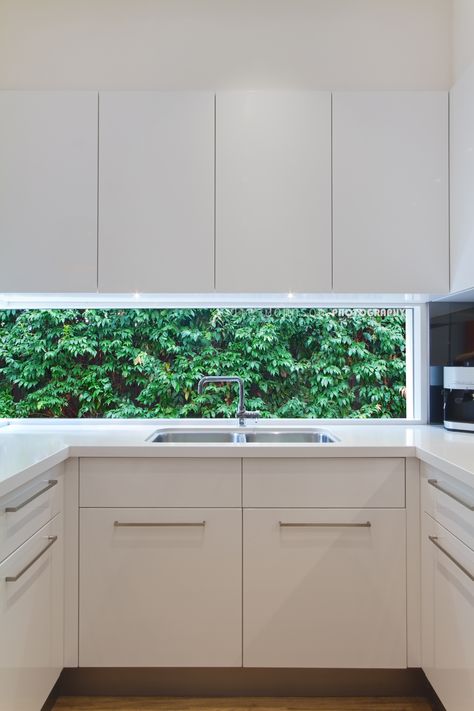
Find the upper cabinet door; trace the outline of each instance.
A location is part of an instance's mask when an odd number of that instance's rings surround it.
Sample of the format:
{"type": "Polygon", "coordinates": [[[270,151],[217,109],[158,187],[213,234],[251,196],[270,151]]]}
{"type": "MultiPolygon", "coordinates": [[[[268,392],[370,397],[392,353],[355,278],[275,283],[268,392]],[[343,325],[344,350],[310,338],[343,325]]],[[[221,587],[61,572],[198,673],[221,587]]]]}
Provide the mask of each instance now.
{"type": "Polygon", "coordinates": [[[92,92],[7,92],[0,93],[0,292],[95,292],[97,285],[97,94],[92,92]]]}
{"type": "Polygon", "coordinates": [[[212,93],[176,92],[106,92],[100,94],[99,219],[99,292],[202,292],[214,289],[214,97],[212,93]]]}
{"type": "Polygon", "coordinates": [[[331,290],[331,100],[330,93],[308,92],[225,92],[217,95],[216,104],[216,290],[224,292],[326,292],[331,290]]]}
{"type": "Polygon", "coordinates": [[[441,92],[346,92],[333,95],[333,208],[334,290],[338,292],[410,292],[445,293],[449,287],[448,190],[448,94],[441,92]]]}
{"type": "Polygon", "coordinates": [[[460,78],[451,91],[450,110],[450,126],[451,138],[450,149],[451,171],[451,213],[451,290],[456,291],[474,288],[474,203],[473,196],[474,174],[474,64],[460,78]]]}

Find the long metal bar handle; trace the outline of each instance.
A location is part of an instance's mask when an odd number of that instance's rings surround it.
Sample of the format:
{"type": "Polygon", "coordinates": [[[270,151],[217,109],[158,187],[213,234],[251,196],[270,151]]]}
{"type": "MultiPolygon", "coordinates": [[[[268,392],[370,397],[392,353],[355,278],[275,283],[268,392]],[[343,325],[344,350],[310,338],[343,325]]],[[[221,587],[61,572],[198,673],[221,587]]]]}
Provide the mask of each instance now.
{"type": "Polygon", "coordinates": [[[14,513],[22,509],[28,504],[58,484],[58,480],[48,480],[47,485],[24,501],[16,506],[10,506],[5,508],[5,513],[14,513]]]}
{"type": "Polygon", "coordinates": [[[280,527],[320,527],[355,528],[371,528],[371,522],[369,521],[362,523],[319,523],[303,522],[299,523],[287,522],[279,521],[280,527]]]}
{"type": "Polygon", "coordinates": [[[48,543],[39,554],[36,555],[17,575],[13,576],[9,576],[5,578],[5,582],[16,582],[42,557],[57,540],[59,536],[48,536],[48,543]]]}
{"type": "Polygon", "coordinates": [[[114,526],[117,527],[203,527],[206,525],[206,521],[194,522],[126,522],[114,521],[114,526]]]}
{"type": "Polygon", "coordinates": [[[436,489],[440,491],[453,499],[462,505],[470,511],[474,511],[474,506],[468,503],[458,496],[444,487],[440,485],[436,479],[428,479],[428,483],[436,489]]]}
{"type": "Polygon", "coordinates": [[[474,575],[449,553],[438,541],[438,537],[434,536],[428,536],[429,540],[450,560],[472,581],[474,581],[474,575]]]}

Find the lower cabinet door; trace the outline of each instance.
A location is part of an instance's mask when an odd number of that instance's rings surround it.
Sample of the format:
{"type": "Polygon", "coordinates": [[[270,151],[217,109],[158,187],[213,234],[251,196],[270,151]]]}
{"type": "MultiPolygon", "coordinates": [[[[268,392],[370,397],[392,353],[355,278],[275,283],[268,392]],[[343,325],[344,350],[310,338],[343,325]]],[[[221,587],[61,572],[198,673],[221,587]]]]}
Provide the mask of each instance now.
{"type": "Polygon", "coordinates": [[[244,667],[406,668],[406,574],[405,511],[394,509],[339,509],[246,509],[244,513],[244,667]]]}
{"type": "Polygon", "coordinates": [[[0,711],[39,711],[53,687],[62,669],[63,663],[63,563],[62,516],[58,515],[0,564],[0,711]]]}
{"type": "Polygon", "coordinates": [[[241,666],[242,583],[242,509],[147,509],[90,509],[80,510],[80,613],[79,665],[85,667],[126,667],[167,666],[172,667],[241,666]]]}
{"type": "Polygon", "coordinates": [[[472,711],[474,704],[474,552],[446,529],[425,513],[422,530],[422,667],[447,711],[472,711]]]}

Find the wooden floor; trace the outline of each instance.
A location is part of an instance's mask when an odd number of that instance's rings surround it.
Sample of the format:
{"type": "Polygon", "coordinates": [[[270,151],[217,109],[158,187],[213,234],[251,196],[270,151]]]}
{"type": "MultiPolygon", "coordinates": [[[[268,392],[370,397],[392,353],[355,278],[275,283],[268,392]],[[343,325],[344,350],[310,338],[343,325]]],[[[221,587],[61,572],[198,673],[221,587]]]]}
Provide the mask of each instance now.
{"type": "Polygon", "coordinates": [[[54,711],[431,711],[432,707],[424,698],[309,698],[222,698],[198,699],[194,698],[112,697],[60,697],[54,707],[54,711]]]}

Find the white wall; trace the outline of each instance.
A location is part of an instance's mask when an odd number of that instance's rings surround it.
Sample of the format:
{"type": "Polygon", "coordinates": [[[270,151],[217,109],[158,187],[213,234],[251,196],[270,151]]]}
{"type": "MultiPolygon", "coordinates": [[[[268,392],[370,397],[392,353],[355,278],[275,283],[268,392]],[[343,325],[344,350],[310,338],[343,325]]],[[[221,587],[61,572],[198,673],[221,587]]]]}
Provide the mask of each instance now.
{"type": "Polygon", "coordinates": [[[453,0],[453,81],[459,79],[469,66],[474,63],[474,0],[453,0]]]}
{"type": "Polygon", "coordinates": [[[74,89],[157,88],[314,88],[447,89],[451,82],[451,30],[452,0],[0,0],[0,88],[74,89]]]}

